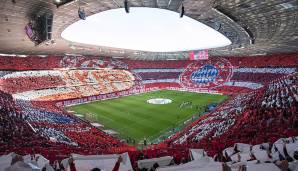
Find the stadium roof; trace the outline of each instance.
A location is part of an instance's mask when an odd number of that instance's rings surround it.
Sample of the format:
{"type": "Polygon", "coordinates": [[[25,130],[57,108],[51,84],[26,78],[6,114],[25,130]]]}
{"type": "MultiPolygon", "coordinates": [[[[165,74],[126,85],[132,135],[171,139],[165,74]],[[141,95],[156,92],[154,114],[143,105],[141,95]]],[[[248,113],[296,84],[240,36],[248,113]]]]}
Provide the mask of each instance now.
{"type": "MultiPolygon", "coordinates": [[[[216,48],[209,51],[211,56],[248,56],[298,52],[298,0],[248,0],[244,1],[234,0],[189,0],[185,1],[179,0],[129,0],[130,7],[148,7],[161,8],[170,10],[180,12],[182,1],[184,6],[186,15],[207,25],[217,30],[231,40],[232,44],[222,48],[216,48]]],[[[119,8],[123,8],[123,0],[79,0],[63,5],[58,8],[53,4],[53,0],[8,0],[0,2],[1,7],[0,38],[0,53],[11,54],[59,55],[70,54],[122,57],[134,59],[148,59],[152,60],[165,59],[183,59],[188,58],[188,52],[174,52],[168,53],[146,52],[104,47],[93,46],[66,41],[61,36],[62,31],[71,24],[79,20],[78,15],[78,7],[84,8],[87,16],[111,9],[119,8]],[[24,31],[24,27],[29,21],[29,16],[42,11],[47,12],[52,10],[54,15],[53,28],[53,44],[44,44],[36,46],[29,40],[24,31]]]]}

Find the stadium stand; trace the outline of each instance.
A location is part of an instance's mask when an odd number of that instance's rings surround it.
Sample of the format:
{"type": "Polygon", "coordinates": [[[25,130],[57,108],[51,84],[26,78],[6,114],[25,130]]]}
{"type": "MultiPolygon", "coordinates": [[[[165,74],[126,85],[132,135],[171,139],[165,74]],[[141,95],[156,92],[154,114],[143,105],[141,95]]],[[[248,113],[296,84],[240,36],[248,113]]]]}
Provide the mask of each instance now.
{"type": "MultiPolygon", "coordinates": [[[[192,171],[197,170],[210,170],[219,171],[238,170],[242,171],[249,170],[253,171],[258,170],[272,171],[274,170],[279,171],[296,170],[298,166],[297,163],[298,156],[297,155],[298,137],[291,137],[287,138],[281,138],[272,143],[265,142],[254,145],[242,143],[236,143],[231,146],[224,149],[213,156],[208,156],[204,149],[189,149],[189,151],[185,151],[185,155],[190,157],[181,159],[181,163],[175,160],[176,155],[169,150],[160,151],[150,150],[143,151],[143,153],[135,154],[133,155],[138,155],[137,165],[134,166],[138,170],[151,170],[153,169],[158,171],[169,170],[177,171],[182,170],[192,171]],[[151,159],[146,159],[149,155],[151,159]],[[156,154],[161,155],[161,156],[156,156],[156,154]],[[169,156],[162,156],[167,154],[169,156]]],[[[130,170],[133,168],[130,162],[132,158],[126,153],[118,155],[91,155],[93,156],[72,154],[60,162],[56,160],[54,161],[51,167],[49,160],[39,154],[35,154],[22,156],[13,153],[6,155],[0,156],[0,160],[1,164],[0,169],[19,167],[24,169],[27,168],[46,168],[46,170],[56,170],[64,168],[72,171],[84,169],[88,169],[89,170],[95,167],[111,170],[130,170]]]]}
{"type": "MultiPolygon", "coordinates": [[[[264,143],[268,143],[272,146],[269,157],[270,167],[282,167],[282,159],[273,159],[276,141],[281,141],[286,145],[296,141],[295,137],[284,140],[278,140],[283,137],[294,137],[298,135],[298,119],[297,115],[298,97],[298,86],[297,61],[297,54],[285,56],[255,57],[251,64],[251,57],[216,58],[204,61],[146,61],[118,60],[107,58],[63,57],[51,56],[46,58],[34,57],[21,58],[15,57],[0,57],[0,122],[0,155],[8,155],[11,151],[21,155],[32,154],[40,154],[49,160],[52,165],[56,161],[69,157],[71,153],[86,155],[119,153],[128,152],[133,168],[137,168],[138,160],[169,156],[173,156],[174,163],[179,164],[189,160],[189,149],[204,149],[209,156],[217,155],[216,160],[208,158],[208,162],[216,162],[222,160],[223,156],[232,160],[223,165],[219,163],[213,163],[220,169],[228,167],[238,168],[237,163],[241,166],[245,165],[251,167],[267,167],[263,149],[257,149],[264,143]],[[96,128],[89,122],[75,116],[64,110],[66,102],[73,100],[79,103],[101,99],[111,98],[153,90],[154,89],[168,89],[206,91],[211,91],[230,95],[230,99],[220,105],[213,111],[201,117],[176,134],[172,135],[165,141],[151,146],[147,149],[141,151],[96,128]],[[246,161],[256,158],[261,164],[250,163],[239,164],[239,160],[246,161]],[[244,143],[249,150],[242,150],[234,143],[244,143]]],[[[296,167],[293,161],[287,160],[290,167],[296,167]]],[[[279,149],[284,158],[289,157],[279,149]]],[[[294,158],[292,150],[287,153],[294,158]]],[[[165,168],[157,170],[168,170],[165,168]]]]}
{"type": "Polygon", "coordinates": [[[182,144],[191,147],[207,147],[203,148],[212,155],[214,154],[223,147],[235,143],[235,141],[254,144],[266,141],[273,142],[281,136],[287,137],[297,135],[297,103],[296,99],[297,89],[297,73],[286,77],[278,81],[270,83],[266,88],[246,94],[237,96],[230,101],[217,108],[215,112],[209,114],[207,118],[202,118],[180,134],[178,137],[173,138],[169,143],[175,145],[180,145],[182,144]],[[216,149],[208,148],[209,144],[212,144],[212,147],[216,147],[216,149]],[[265,130],[259,133],[258,130],[265,130]],[[276,88],[272,88],[274,84],[276,88]]]}

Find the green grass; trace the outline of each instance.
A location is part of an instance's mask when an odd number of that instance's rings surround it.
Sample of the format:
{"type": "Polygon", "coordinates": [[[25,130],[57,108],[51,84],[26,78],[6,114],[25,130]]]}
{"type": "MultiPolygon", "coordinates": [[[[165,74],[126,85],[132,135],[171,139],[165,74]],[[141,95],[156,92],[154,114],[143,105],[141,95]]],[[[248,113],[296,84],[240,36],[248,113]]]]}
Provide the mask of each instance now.
{"type": "Polygon", "coordinates": [[[211,103],[218,103],[228,98],[227,96],[208,94],[203,94],[166,90],[161,91],[156,91],[132,96],[122,97],[115,99],[100,101],[69,107],[69,109],[81,114],[91,113],[95,116],[92,120],[104,125],[104,129],[112,129],[119,133],[120,138],[130,138],[134,139],[138,142],[146,137],[150,142],[177,125],[177,123],[182,123],[191,117],[195,114],[202,113],[204,107],[211,103]],[[158,97],[171,99],[173,103],[161,105],[148,104],[146,101],[149,99],[158,97]],[[192,107],[188,107],[180,108],[180,104],[186,101],[192,102],[192,107]]]}

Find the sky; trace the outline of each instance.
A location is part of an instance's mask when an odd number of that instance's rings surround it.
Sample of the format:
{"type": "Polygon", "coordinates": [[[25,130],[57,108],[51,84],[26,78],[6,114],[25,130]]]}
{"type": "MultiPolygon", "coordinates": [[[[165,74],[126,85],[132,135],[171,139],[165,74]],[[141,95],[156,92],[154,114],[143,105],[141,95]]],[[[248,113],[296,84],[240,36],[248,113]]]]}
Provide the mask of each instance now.
{"type": "Polygon", "coordinates": [[[232,43],[231,41],[223,35],[215,30],[185,15],[181,19],[179,13],[163,9],[140,7],[130,7],[130,13],[125,12],[124,8],[112,9],[89,16],[88,16],[86,20],[80,20],[70,25],[62,32],[61,36],[65,39],[72,42],[126,49],[135,50],[155,52],[168,52],[185,51],[207,49],[226,46],[232,43]]]}

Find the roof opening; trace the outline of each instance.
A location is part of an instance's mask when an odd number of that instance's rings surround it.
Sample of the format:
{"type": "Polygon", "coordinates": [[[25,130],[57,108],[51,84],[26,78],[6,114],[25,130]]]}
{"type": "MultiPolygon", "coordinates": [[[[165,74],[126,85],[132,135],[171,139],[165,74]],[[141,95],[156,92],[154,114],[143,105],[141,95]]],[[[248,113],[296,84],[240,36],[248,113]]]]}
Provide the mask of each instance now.
{"type": "Polygon", "coordinates": [[[130,9],[130,13],[127,14],[123,8],[109,10],[92,15],[86,18],[86,20],[80,20],[70,25],[62,32],[61,36],[68,41],[79,43],[117,48],[143,51],[158,52],[169,52],[207,49],[226,46],[232,43],[231,41],[223,35],[210,27],[203,24],[189,17],[185,16],[182,18],[179,17],[179,13],[163,9],[156,8],[134,7],[130,9]]]}

